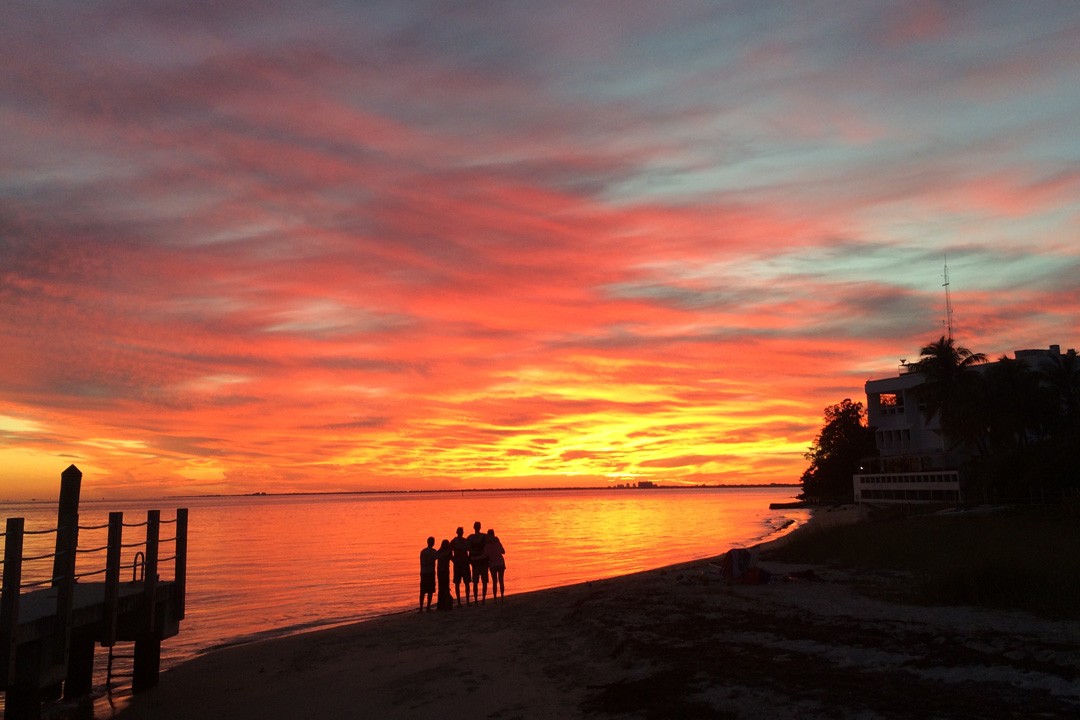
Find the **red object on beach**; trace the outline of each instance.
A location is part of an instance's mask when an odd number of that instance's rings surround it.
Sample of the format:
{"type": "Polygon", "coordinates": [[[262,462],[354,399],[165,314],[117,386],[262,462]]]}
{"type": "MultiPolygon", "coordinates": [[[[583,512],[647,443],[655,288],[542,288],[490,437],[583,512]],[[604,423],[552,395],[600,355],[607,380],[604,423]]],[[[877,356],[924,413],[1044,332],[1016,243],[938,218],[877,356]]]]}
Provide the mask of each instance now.
{"type": "Polygon", "coordinates": [[[721,574],[725,582],[731,584],[739,580],[751,565],[751,555],[749,551],[743,548],[733,548],[726,553],[721,564],[721,574]]]}

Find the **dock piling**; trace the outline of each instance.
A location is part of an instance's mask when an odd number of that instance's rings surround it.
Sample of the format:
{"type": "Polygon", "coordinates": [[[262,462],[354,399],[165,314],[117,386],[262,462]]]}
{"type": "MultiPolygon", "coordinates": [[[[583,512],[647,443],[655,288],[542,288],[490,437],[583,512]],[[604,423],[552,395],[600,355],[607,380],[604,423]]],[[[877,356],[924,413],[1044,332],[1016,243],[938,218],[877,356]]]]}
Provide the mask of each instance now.
{"type": "Polygon", "coordinates": [[[160,510],[149,510],[147,514],[146,533],[146,547],[145,566],[143,582],[144,606],[145,618],[144,629],[150,632],[154,632],[156,628],[156,616],[155,601],[158,578],[159,545],[160,537],[160,510]]]}
{"type": "Polygon", "coordinates": [[[61,473],[61,485],[58,507],[52,586],[56,589],[55,627],[50,655],[45,660],[43,675],[49,682],[45,689],[46,698],[59,698],[62,693],[62,683],[67,675],[69,646],[71,639],[71,628],[74,599],[78,536],[79,507],[82,473],[76,466],[71,465],[61,473]]]}
{"type": "Polygon", "coordinates": [[[110,647],[115,643],[117,632],[117,620],[123,532],[123,512],[111,512],[109,515],[106,560],[105,585],[101,644],[105,647],[110,647]]]}
{"type": "Polygon", "coordinates": [[[147,514],[143,608],[145,614],[140,635],[135,639],[132,693],[138,693],[157,685],[160,664],[161,630],[157,621],[156,593],[158,581],[159,544],[160,540],[160,510],[149,510],[147,514]]]}
{"type": "Polygon", "coordinates": [[[23,518],[7,518],[6,525],[2,592],[0,596],[0,687],[8,688],[13,682],[15,673],[16,630],[18,623],[19,596],[21,584],[22,560],[25,522],[23,518]]]}
{"type": "Polygon", "coordinates": [[[176,621],[184,620],[186,608],[186,576],[187,554],[188,512],[186,508],[177,509],[176,520],[176,529],[174,575],[174,579],[177,589],[177,599],[176,604],[177,608],[176,621]]]}

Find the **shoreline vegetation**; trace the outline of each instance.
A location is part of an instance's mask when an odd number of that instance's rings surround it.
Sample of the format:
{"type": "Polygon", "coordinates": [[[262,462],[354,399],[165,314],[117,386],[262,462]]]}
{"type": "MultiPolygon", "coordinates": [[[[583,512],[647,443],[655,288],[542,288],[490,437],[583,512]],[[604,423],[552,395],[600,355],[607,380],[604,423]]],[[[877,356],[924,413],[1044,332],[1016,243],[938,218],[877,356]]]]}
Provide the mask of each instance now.
{"type": "Polygon", "coordinates": [[[130,701],[116,716],[122,720],[199,718],[452,718],[456,717],[543,718],[772,718],[782,715],[816,718],[1076,717],[1080,710],[1080,621],[1075,606],[1058,602],[1075,593],[1078,536],[1076,508],[1020,508],[934,513],[870,512],[866,507],[819,508],[809,523],[753,550],[757,562],[773,576],[768,584],[740,586],[722,582],[717,557],[604,580],[509,596],[503,603],[431,613],[401,613],[351,625],[216,650],[163,673],[159,687],[130,701]]]}
{"type": "Polygon", "coordinates": [[[865,522],[814,525],[773,550],[767,550],[764,556],[778,561],[823,564],[857,573],[855,585],[867,592],[905,602],[932,605],[969,605],[1029,612],[1052,618],[1080,620],[1080,508],[1066,505],[1017,506],[1007,505],[949,510],[878,509],[869,512],[865,522]],[[861,586],[857,577],[875,572],[891,573],[895,579],[894,588],[861,586]]]}

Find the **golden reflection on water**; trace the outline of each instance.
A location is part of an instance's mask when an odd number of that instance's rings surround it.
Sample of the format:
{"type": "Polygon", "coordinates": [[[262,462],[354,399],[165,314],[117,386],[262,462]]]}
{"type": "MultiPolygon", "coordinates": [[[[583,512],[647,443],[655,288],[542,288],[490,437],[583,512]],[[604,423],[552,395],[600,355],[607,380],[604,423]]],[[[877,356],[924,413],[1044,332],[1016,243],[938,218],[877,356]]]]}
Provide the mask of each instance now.
{"type": "MultiPolygon", "coordinates": [[[[506,587],[509,595],[718,555],[731,547],[755,543],[790,521],[801,522],[809,515],[805,510],[769,510],[769,503],[791,499],[797,488],[596,490],[199,498],[153,503],[166,519],[174,516],[176,505],[189,506],[190,522],[187,614],[179,636],[165,641],[162,661],[164,668],[216,645],[342,623],[414,608],[418,586],[418,555],[428,536],[451,539],[458,525],[470,534],[474,520],[494,529],[506,548],[506,587]]],[[[127,523],[145,520],[145,502],[118,507],[92,502],[83,504],[79,524],[105,523],[109,510],[124,510],[127,523]]],[[[12,509],[27,517],[27,526],[52,527],[56,507],[44,504],[12,509]]],[[[125,540],[141,538],[142,528],[125,531],[125,540]]],[[[162,578],[172,578],[171,567],[164,567],[162,578]]]]}

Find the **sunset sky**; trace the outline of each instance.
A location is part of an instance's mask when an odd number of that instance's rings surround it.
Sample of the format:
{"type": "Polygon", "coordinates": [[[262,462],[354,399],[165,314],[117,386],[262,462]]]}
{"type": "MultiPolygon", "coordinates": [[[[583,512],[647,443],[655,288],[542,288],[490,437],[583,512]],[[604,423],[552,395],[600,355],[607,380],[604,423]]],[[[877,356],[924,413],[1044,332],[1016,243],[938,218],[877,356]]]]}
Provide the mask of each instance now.
{"type": "Polygon", "coordinates": [[[122,497],[187,493],[595,485],[651,480],[666,484],[796,482],[827,405],[863,395],[864,380],[895,374],[899,362],[945,332],[943,267],[947,257],[957,343],[994,357],[1022,348],[1080,344],[1080,2],[1057,2],[587,2],[302,2],[7,0],[0,13],[0,498],[54,497],[61,471],[73,462],[84,471],[83,497],[122,497]]]}

